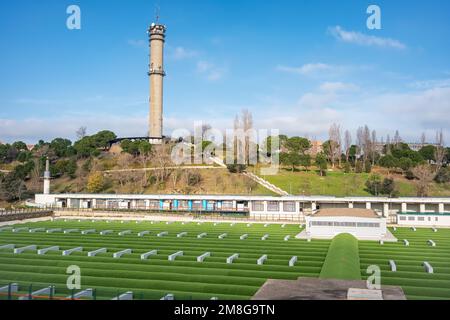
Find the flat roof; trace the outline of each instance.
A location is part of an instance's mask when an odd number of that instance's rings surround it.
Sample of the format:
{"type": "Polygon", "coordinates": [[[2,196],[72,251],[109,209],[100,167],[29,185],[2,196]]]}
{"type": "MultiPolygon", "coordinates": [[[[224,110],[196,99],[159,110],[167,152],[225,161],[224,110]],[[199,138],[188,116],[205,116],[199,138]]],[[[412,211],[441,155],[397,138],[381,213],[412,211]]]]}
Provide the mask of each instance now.
{"type": "Polygon", "coordinates": [[[320,209],[317,213],[312,216],[315,217],[341,217],[343,216],[348,217],[371,218],[379,218],[379,216],[374,212],[376,211],[368,209],[348,208],[331,208],[329,209],[320,209]]]}

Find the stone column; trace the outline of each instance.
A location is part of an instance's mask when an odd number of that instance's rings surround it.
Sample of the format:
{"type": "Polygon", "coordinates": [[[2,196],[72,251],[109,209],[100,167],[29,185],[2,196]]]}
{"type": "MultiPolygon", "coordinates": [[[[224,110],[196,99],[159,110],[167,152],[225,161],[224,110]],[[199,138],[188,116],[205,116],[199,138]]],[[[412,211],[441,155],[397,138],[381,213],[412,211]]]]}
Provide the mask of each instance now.
{"type": "Polygon", "coordinates": [[[426,208],[425,204],[420,204],[419,209],[420,207],[419,212],[421,213],[425,213],[426,212],[426,208]]]}
{"type": "Polygon", "coordinates": [[[366,202],[366,209],[369,209],[370,210],[372,206],[371,207],[371,202],[366,202]]]}
{"type": "Polygon", "coordinates": [[[406,213],[407,211],[407,203],[402,203],[401,206],[401,212],[406,213]]]}
{"type": "Polygon", "coordinates": [[[389,218],[389,203],[384,203],[383,206],[383,216],[387,218],[389,218]]]}
{"type": "Polygon", "coordinates": [[[314,212],[317,208],[317,203],[316,202],[312,202],[311,205],[311,210],[314,212]]]}
{"type": "Polygon", "coordinates": [[[442,214],[443,212],[444,214],[444,203],[439,203],[438,206],[438,212],[442,214]]]}
{"type": "Polygon", "coordinates": [[[355,208],[354,207],[354,206],[353,202],[349,202],[348,204],[348,208],[351,209],[355,208]]]}

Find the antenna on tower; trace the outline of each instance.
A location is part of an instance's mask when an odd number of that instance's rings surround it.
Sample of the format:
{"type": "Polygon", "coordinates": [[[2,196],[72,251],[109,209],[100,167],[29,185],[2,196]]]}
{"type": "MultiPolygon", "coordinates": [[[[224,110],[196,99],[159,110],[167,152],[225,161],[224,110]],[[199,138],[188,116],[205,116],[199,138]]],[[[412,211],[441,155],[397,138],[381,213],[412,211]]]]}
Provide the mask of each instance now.
{"type": "Polygon", "coordinates": [[[160,13],[160,5],[158,0],[157,3],[155,5],[155,17],[156,21],[155,21],[157,25],[159,23],[160,13]]]}

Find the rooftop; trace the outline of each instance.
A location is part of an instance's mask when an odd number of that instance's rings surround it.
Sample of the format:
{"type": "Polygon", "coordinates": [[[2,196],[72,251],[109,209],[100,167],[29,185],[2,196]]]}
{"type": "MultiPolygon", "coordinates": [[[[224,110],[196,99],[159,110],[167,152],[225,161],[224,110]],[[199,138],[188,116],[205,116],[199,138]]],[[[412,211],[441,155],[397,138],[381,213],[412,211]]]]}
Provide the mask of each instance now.
{"type": "Polygon", "coordinates": [[[340,217],[344,216],[349,217],[372,218],[377,218],[379,217],[375,212],[374,210],[366,209],[362,209],[340,208],[331,208],[329,209],[323,209],[319,210],[315,215],[314,213],[314,217],[340,217]]]}

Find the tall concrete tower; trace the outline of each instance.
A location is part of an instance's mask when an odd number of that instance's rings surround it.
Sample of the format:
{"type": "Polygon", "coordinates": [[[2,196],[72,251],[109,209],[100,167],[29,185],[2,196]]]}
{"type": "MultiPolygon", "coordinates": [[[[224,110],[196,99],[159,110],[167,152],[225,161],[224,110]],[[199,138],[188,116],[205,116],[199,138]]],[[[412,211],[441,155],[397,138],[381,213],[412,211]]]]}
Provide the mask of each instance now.
{"type": "Polygon", "coordinates": [[[149,35],[150,51],[150,68],[148,73],[150,78],[150,104],[149,127],[149,132],[150,142],[154,144],[161,144],[163,136],[163,79],[165,75],[163,60],[164,60],[164,48],[166,27],[164,25],[152,23],[148,31],[149,35]]]}
{"type": "Polygon", "coordinates": [[[46,163],[44,175],[44,188],[43,193],[46,194],[50,194],[50,182],[51,178],[49,166],[49,160],[47,157],[46,162],[46,163]]]}

